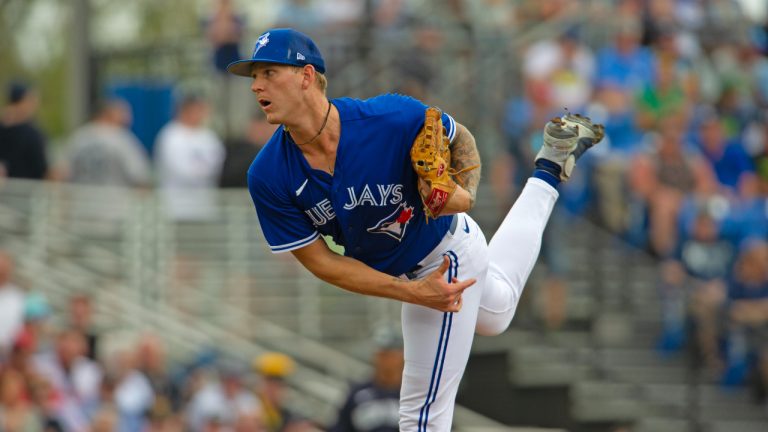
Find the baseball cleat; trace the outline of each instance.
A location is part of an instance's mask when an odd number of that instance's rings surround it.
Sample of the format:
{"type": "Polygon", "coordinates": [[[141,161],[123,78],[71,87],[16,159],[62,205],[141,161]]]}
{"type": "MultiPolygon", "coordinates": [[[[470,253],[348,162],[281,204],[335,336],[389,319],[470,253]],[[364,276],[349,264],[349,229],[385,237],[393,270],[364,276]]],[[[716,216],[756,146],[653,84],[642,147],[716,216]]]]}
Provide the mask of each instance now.
{"type": "Polygon", "coordinates": [[[602,125],[592,123],[590,119],[577,114],[568,114],[561,118],[557,117],[549,121],[544,127],[543,144],[535,159],[536,166],[546,170],[559,177],[562,182],[569,179],[577,160],[583,153],[601,140],[604,135],[604,129],[602,125]],[[553,167],[542,166],[540,160],[550,161],[559,167],[559,171],[553,167]]]}
{"type": "Polygon", "coordinates": [[[600,124],[594,124],[589,117],[585,117],[578,114],[574,114],[568,113],[560,119],[568,126],[577,127],[580,139],[585,137],[594,139],[594,144],[598,143],[604,136],[604,127],[600,124]]]}

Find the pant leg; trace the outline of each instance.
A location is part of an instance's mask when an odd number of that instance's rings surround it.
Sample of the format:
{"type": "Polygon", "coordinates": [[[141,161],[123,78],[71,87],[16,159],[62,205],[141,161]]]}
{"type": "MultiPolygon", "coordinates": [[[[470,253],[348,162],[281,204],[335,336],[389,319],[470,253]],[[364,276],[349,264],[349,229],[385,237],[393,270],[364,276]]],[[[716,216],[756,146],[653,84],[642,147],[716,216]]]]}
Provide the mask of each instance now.
{"type": "Polygon", "coordinates": [[[405,363],[400,400],[400,430],[411,432],[449,432],[451,428],[456,393],[468,359],[474,335],[483,283],[487,272],[487,247],[484,237],[473,221],[461,214],[455,234],[446,234],[446,238],[424,261],[425,268],[416,275],[422,277],[431,272],[441,263],[443,254],[447,254],[452,262],[446,276],[460,279],[477,278],[477,283],[463,292],[462,299],[462,310],[457,313],[445,313],[432,309],[411,304],[403,304],[402,311],[405,363]]]}
{"type": "Polygon", "coordinates": [[[477,325],[477,333],[483,335],[496,335],[507,329],[513,317],[526,282],[537,260],[544,230],[558,196],[558,192],[545,182],[531,177],[489,244],[489,266],[480,304],[477,325]]]}

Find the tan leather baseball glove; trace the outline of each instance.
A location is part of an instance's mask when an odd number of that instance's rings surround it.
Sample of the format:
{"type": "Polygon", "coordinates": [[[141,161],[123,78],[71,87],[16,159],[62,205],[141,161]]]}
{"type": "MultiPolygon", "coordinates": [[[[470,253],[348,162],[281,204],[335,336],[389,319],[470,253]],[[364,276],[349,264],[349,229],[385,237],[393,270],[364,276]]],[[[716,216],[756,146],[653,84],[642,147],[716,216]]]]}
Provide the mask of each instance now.
{"type": "Polygon", "coordinates": [[[428,217],[435,218],[439,216],[456,189],[457,183],[452,177],[462,172],[477,168],[477,165],[457,171],[450,167],[451,153],[449,146],[449,141],[442,123],[442,112],[438,108],[430,107],[426,109],[424,125],[415,140],[410,152],[412,165],[417,175],[429,185],[430,189],[427,195],[421,194],[425,212],[428,217]]]}

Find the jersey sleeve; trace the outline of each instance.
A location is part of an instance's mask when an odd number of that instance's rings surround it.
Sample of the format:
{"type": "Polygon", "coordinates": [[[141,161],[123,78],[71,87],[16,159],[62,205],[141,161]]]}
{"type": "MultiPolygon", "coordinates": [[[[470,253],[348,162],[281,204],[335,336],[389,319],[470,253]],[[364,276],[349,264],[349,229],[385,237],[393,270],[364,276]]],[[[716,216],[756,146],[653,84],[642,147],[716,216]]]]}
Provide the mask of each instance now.
{"type": "Polygon", "coordinates": [[[453,143],[456,135],[456,123],[452,116],[444,112],[443,111],[442,117],[442,121],[444,126],[446,130],[446,133],[450,143],[453,143]]]}
{"type": "Polygon", "coordinates": [[[291,251],[305,246],[313,242],[319,237],[319,233],[300,209],[296,207],[286,194],[277,189],[277,185],[256,177],[249,170],[248,179],[249,189],[263,234],[272,252],[277,253],[291,251]]]}
{"type": "MultiPolygon", "coordinates": [[[[410,123],[414,118],[418,125],[417,131],[420,130],[424,123],[424,115],[428,106],[422,102],[409,96],[399,96],[403,107],[402,112],[405,113],[406,117],[412,119],[407,121],[410,123]]],[[[449,142],[453,143],[456,135],[456,122],[452,116],[443,111],[442,118],[442,122],[446,132],[449,142]]]]}

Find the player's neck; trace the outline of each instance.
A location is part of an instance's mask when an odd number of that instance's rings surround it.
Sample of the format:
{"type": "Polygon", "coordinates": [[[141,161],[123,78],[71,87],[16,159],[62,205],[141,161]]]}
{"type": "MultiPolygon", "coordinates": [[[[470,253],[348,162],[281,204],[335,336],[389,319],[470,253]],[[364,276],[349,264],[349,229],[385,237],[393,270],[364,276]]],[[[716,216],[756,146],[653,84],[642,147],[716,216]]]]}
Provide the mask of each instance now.
{"type": "Polygon", "coordinates": [[[305,119],[292,125],[286,125],[285,127],[295,144],[305,153],[309,153],[334,151],[338,142],[338,112],[330,101],[323,97],[319,103],[315,103],[310,106],[306,115],[299,117],[305,119]]]}

